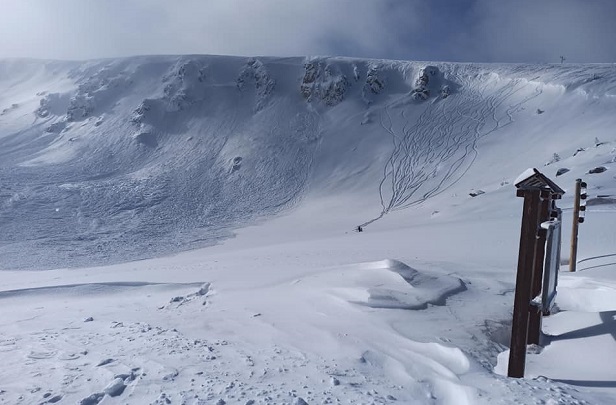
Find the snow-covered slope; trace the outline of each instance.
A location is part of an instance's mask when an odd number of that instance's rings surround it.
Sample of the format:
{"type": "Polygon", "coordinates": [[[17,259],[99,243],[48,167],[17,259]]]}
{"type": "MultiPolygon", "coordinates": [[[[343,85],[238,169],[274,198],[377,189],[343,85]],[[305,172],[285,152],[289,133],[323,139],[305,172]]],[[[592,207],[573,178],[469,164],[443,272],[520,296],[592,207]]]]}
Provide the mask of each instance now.
{"type": "MultiPolygon", "coordinates": [[[[79,401],[83,403],[305,403],[411,403],[607,403],[615,398],[612,370],[583,363],[616,350],[609,333],[616,302],[613,269],[616,217],[616,68],[612,65],[488,65],[321,58],[240,58],[205,56],[160,56],[84,62],[0,61],[0,252],[1,302],[8,315],[1,320],[0,349],[8,365],[0,375],[0,401],[28,403],[79,401]],[[546,330],[556,336],[545,351],[529,359],[529,379],[513,382],[493,373],[503,371],[509,325],[521,210],[512,183],[527,167],[536,167],[569,191],[580,176],[589,183],[587,220],[580,228],[580,275],[561,277],[560,307],[567,311],[546,320],[546,330]],[[594,350],[588,350],[572,364],[558,361],[568,350],[600,335],[594,350]],[[41,273],[8,270],[70,268],[41,273]],[[586,334],[575,329],[597,326],[586,334]],[[168,254],[206,247],[174,256],[168,254]],[[352,232],[360,224],[366,232],[352,232]]],[[[569,236],[571,193],[558,204],[565,209],[565,242],[569,236]]]]}
{"type": "MultiPolygon", "coordinates": [[[[143,258],[215,243],[235,229],[293,206],[302,199],[332,194],[365,200],[366,208],[346,220],[346,229],[442,195],[430,206],[434,212],[449,201],[460,203],[474,187],[494,191],[527,166],[541,166],[556,154],[568,159],[578,147],[592,147],[595,137],[604,142],[613,140],[602,130],[614,116],[605,112],[613,107],[616,84],[613,66],[492,66],[336,59],[255,59],[220,57],[188,56],[184,57],[146,57],[78,63],[14,60],[1,62],[0,166],[2,238],[0,254],[2,267],[39,268],[99,264],[143,258]],[[497,160],[481,175],[465,176],[481,153],[497,160]],[[520,159],[503,159],[502,149],[520,159]]],[[[554,175],[558,165],[550,166],[547,174],[554,175]]],[[[567,180],[582,173],[570,173],[567,180]]]]}

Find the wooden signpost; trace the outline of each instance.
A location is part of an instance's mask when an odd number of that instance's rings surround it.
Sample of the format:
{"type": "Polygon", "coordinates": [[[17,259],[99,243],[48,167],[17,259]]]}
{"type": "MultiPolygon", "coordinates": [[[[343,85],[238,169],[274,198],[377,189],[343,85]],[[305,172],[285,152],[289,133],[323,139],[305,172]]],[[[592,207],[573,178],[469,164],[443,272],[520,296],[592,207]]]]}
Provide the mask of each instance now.
{"type": "Polygon", "coordinates": [[[553,213],[557,209],[553,201],[560,198],[565,192],[548,178],[535,169],[528,171],[516,182],[517,196],[524,198],[523,214],[521,230],[514,302],[514,308],[508,372],[509,377],[520,378],[524,376],[527,343],[539,344],[541,333],[541,317],[545,309],[541,302],[544,271],[545,250],[547,230],[541,225],[554,217],[553,213]]]}

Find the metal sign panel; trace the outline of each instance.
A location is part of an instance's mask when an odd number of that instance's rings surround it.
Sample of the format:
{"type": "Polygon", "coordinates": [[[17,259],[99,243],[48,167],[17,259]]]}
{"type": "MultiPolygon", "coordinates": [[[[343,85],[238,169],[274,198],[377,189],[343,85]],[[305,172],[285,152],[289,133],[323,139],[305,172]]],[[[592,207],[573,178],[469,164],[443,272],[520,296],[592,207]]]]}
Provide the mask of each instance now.
{"type": "Polygon", "coordinates": [[[548,314],[554,304],[556,293],[556,289],[560,264],[561,229],[561,221],[557,219],[540,224],[543,228],[547,230],[547,241],[546,245],[542,292],[541,301],[541,307],[544,314],[548,314]]]}

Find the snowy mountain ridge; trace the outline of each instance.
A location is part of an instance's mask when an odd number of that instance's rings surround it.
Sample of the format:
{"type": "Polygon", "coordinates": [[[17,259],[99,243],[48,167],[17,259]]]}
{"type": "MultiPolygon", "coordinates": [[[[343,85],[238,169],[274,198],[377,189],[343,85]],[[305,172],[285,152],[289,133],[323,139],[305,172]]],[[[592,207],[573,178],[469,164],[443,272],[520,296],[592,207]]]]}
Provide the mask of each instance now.
{"type": "MultiPolygon", "coordinates": [[[[345,195],[361,189],[374,207],[365,216],[349,220],[348,227],[368,224],[388,213],[413,206],[446,191],[461,180],[476,159],[480,143],[509,136],[505,129],[521,118],[518,130],[527,131],[531,119],[549,128],[563,124],[549,119],[563,99],[600,108],[612,102],[616,92],[616,77],[613,65],[492,65],[363,60],[343,58],[248,58],[205,56],[164,56],[81,62],[11,60],[0,63],[0,141],[1,219],[6,232],[0,251],[4,267],[53,267],[129,260],[211,244],[229,235],[229,231],[289,208],[305,197],[334,189],[345,195]],[[45,255],[21,255],[23,251],[46,251],[45,255]]],[[[540,162],[578,145],[565,136],[561,146],[546,138],[549,149],[540,150],[540,162]]],[[[505,168],[496,177],[509,178],[524,168],[505,168]]],[[[591,131],[585,138],[604,137],[591,131]]],[[[527,167],[538,163],[530,159],[527,167]]]]}

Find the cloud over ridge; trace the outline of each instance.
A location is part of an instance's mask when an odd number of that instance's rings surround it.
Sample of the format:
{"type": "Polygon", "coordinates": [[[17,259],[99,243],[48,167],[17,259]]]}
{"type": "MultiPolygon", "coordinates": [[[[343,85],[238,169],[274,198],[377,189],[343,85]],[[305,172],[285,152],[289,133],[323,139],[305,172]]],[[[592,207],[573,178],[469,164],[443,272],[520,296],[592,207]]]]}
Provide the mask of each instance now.
{"type": "Polygon", "coordinates": [[[289,56],[308,55],[336,55],[395,59],[494,62],[558,62],[561,54],[571,62],[616,62],[616,24],[616,2],[609,0],[582,1],[578,0],[461,0],[457,1],[435,0],[332,1],[328,0],[293,1],[279,0],[180,0],[171,2],[162,0],[116,0],[94,1],[72,0],[0,0],[0,57],[30,57],[60,59],[85,59],[146,54],[215,54],[289,56]]]}

